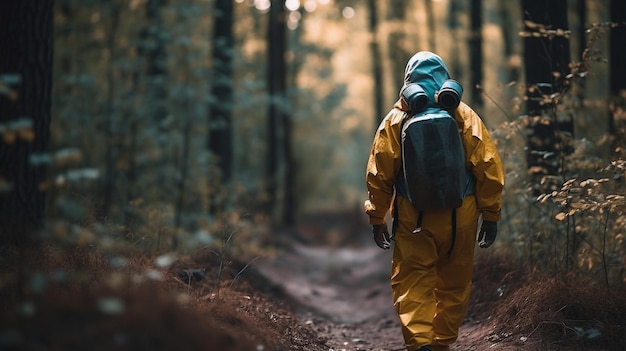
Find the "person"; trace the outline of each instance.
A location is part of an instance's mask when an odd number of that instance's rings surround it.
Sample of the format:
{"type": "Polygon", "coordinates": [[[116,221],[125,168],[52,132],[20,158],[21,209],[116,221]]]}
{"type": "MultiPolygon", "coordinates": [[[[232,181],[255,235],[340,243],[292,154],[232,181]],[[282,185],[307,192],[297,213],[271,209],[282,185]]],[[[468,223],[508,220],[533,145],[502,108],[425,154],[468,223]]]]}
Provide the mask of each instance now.
{"type": "MultiPolygon", "coordinates": [[[[399,316],[405,343],[408,351],[436,351],[449,350],[449,346],[457,340],[459,328],[465,316],[470,295],[475,242],[478,234],[479,247],[486,248],[492,245],[497,236],[497,223],[501,217],[501,195],[504,185],[504,176],[501,160],[496,147],[488,131],[476,112],[463,102],[449,112],[456,121],[465,151],[465,165],[473,177],[474,193],[465,196],[460,207],[455,209],[456,213],[454,223],[450,220],[453,209],[416,210],[398,188],[398,176],[401,169],[401,127],[404,120],[411,117],[410,106],[401,95],[380,124],[373,140],[366,171],[366,183],[369,195],[364,205],[370,223],[375,244],[384,249],[388,249],[394,240],[391,269],[391,283],[394,306],[399,316]],[[393,213],[393,226],[391,234],[386,223],[386,217],[391,208],[393,213]],[[416,230],[419,215],[421,228],[416,230]]],[[[449,76],[448,70],[443,60],[434,53],[424,51],[416,53],[408,62],[405,71],[404,87],[412,83],[417,83],[423,88],[428,99],[427,108],[438,108],[434,96],[437,90],[449,76]]]]}

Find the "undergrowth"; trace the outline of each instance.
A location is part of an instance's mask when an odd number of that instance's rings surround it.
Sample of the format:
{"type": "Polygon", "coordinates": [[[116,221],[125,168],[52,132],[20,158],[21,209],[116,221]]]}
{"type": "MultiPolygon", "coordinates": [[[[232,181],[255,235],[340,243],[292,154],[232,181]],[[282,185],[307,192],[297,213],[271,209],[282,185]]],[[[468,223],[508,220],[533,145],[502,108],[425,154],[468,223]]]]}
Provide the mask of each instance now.
{"type": "Polygon", "coordinates": [[[580,61],[570,64],[571,74],[561,78],[561,90],[541,95],[542,112],[538,115],[523,115],[504,123],[493,133],[505,162],[506,182],[503,215],[500,249],[512,253],[529,272],[537,268],[553,274],[568,272],[601,283],[606,287],[622,288],[626,279],[623,258],[625,254],[624,230],[626,222],[626,171],[625,167],[626,123],[624,116],[626,101],[623,97],[613,97],[607,110],[585,106],[585,99],[580,93],[593,63],[604,61],[601,53],[593,48],[596,42],[612,24],[600,23],[589,27],[587,46],[580,61]],[[609,111],[612,115],[612,130],[594,140],[578,138],[567,128],[563,128],[564,123],[574,123],[579,119],[606,121],[609,111]],[[546,140],[535,134],[537,124],[548,130],[546,140]],[[531,146],[530,140],[541,147],[531,146]]]}

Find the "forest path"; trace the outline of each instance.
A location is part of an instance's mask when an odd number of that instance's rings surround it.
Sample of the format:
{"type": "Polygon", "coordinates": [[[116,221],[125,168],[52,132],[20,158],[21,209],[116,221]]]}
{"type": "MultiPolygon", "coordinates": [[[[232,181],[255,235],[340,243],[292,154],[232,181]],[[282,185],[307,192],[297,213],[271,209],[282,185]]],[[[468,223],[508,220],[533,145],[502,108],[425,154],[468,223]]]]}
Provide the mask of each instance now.
{"type": "Polygon", "coordinates": [[[307,246],[300,244],[294,244],[275,259],[261,261],[256,264],[258,270],[273,283],[279,285],[295,302],[301,319],[312,326],[321,336],[328,339],[328,346],[335,350],[405,350],[398,319],[392,303],[391,290],[389,283],[389,274],[391,258],[391,250],[384,251],[373,245],[369,247],[350,247],[344,248],[307,246]]]}
{"type": "MultiPolygon", "coordinates": [[[[369,246],[328,247],[293,244],[276,258],[261,261],[256,264],[258,270],[273,283],[279,285],[295,303],[300,319],[314,328],[320,336],[328,339],[327,345],[334,351],[344,350],[348,351],[375,350],[380,351],[405,350],[398,317],[393,307],[389,279],[392,250],[381,250],[373,244],[369,246]]],[[[520,350],[521,348],[495,344],[488,340],[490,329],[487,325],[475,324],[466,324],[461,327],[459,341],[450,350],[520,350]]]]}

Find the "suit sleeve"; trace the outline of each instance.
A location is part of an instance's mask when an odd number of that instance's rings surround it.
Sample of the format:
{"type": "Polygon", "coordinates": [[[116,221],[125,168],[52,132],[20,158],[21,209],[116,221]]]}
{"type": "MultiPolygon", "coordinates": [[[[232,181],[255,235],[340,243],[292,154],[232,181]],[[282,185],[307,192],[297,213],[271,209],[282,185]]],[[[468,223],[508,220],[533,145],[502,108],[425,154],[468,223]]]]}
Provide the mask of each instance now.
{"type": "Polygon", "coordinates": [[[400,158],[401,154],[400,141],[400,129],[401,121],[405,113],[394,108],[382,121],[375,135],[372,145],[366,169],[366,183],[368,191],[368,200],[365,201],[364,208],[369,217],[372,225],[385,223],[385,217],[390,207],[394,192],[395,179],[400,167],[400,158]]]}
{"type": "Polygon", "coordinates": [[[484,220],[496,222],[500,220],[501,216],[501,197],[504,186],[504,174],[501,159],[497,147],[481,119],[471,108],[463,103],[456,111],[457,120],[463,119],[463,139],[466,149],[466,161],[469,167],[476,179],[476,196],[478,209],[482,214],[484,220]]]}

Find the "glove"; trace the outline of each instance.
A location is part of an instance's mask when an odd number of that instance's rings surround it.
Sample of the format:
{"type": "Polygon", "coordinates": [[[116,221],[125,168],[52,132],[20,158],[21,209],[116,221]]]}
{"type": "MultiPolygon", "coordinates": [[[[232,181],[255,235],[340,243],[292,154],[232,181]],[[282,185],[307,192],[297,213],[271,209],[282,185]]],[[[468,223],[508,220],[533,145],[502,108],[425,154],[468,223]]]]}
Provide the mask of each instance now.
{"type": "Polygon", "coordinates": [[[497,223],[489,221],[483,221],[479,234],[478,239],[480,249],[481,248],[487,248],[491,246],[494,242],[496,238],[497,234],[497,223]]]}
{"type": "Polygon", "coordinates": [[[385,224],[375,225],[372,226],[373,239],[379,247],[386,250],[392,246],[390,241],[394,239],[389,232],[386,223],[385,224]]]}

